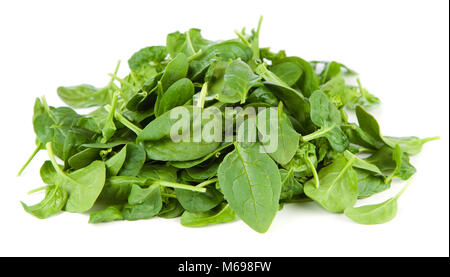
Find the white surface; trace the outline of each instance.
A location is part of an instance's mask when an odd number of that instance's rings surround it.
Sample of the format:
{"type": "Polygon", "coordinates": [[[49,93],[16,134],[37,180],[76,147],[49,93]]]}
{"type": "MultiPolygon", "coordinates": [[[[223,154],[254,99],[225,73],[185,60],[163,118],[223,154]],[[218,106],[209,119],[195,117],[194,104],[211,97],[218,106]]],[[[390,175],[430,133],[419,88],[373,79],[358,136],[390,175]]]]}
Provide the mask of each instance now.
{"type": "MultiPolygon", "coordinates": [[[[429,256],[449,256],[449,248],[449,34],[448,1],[228,1],[86,1],[2,1],[0,5],[0,34],[1,124],[0,239],[0,256],[118,256],[429,256]],[[153,219],[144,221],[89,225],[87,215],[64,213],[46,220],[39,220],[24,212],[18,200],[36,201],[43,196],[29,197],[25,192],[42,185],[38,170],[45,155],[43,151],[19,179],[14,176],[34,148],[34,136],[31,120],[34,98],[45,94],[50,105],[62,105],[56,94],[57,86],[84,83],[102,86],[110,79],[106,74],[112,72],[117,61],[122,60],[121,74],[127,73],[126,62],[133,52],[145,46],[163,44],[167,33],[192,27],[202,28],[205,38],[221,39],[234,37],[233,29],[254,28],[261,13],[264,17],[261,35],[261,46],[270,46],[274,49],[286,49],[288,54],[297,55],[309,60],[337,60],[360,72],[363,85],[382,100],[382,106],[374,111],[380,123],[383,134],[396,136],[415,135],[422,137],[440,135],[442,139],[426,145],[420,155],[411,159],[418,171],[412,184],[399,200],[399,213],[392,222],[377,226],[363,226],[352,222],[344,216],[330,213],[315,204],[288,205],[277,216],[268,233],[261,235],[248,228],[241,222],[193,229],[182,227],[177,220],[153,219]]],[[[365,202],[382,202],[403,186],[397,182],[391,190],[365,202]]]]}

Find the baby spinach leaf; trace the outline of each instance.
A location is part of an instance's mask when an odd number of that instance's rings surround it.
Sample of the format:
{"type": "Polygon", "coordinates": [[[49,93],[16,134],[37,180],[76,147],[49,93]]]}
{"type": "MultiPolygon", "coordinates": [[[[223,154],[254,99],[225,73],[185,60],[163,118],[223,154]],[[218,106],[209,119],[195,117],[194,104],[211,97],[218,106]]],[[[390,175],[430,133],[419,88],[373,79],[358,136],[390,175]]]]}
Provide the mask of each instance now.
{"type": "MultiPolygon", "coordinates": [[[[394,155],[394,150],[388,146],[384,146],[378,150],[369,157],[364,160],[375,165],[382,171],[385,176],[389,175],[397,168],[397,164],[393,157],[394,155]]],[[[395,176],[405,180],[409,179],[416,171],[415,167],[411,164],[410,164],[408,155],[402,152],[401,159],[401,164],[400,171],[396,172],[395,176]]]]}
{"type": "Polygon", "coordinates": [[[186,77],[188,71],[189,65],[189,63],[187,57],[182,53],[180,53],[171,61],[169,63],[166,67],[164,72],[161,78],[162,89],[165,91],[174,83],[178,80],[182,78],[186,77]]]}
{"type": "MultiPolygon", "coordinates": [[[[177,107],[163,114],[148,124],[137,137],[137,142],[143,142],[147,154],[150,159],[164,161],[187,161],[202,158],[218,148],[220,143],[213,140],[208,143],[202,133],[201,141],[194,141],[193,136],[193,131],[196,125],[192,125],[200,121],[197,116],[202,116],[200,112],[201,108],[189,106],[184,106],[182,107],[177,107]],[[178,118],[174,119],[170,116],[172,112],[176,114],[185,114],[186,109],[190,114],[190,126],[187,127],[192,131],[187,132],[190,138],[186,138],[187,141],[182,141],[174,142],[170,137],[171,127],[179,120],[178,118]],[[198,112],[193,112],[195,108],[198,112]]],[[[202,126],[213,120],[219,120],[218,116],[208,120],[201,120],[202,126]]]]}
{"type": "Polygon", "coordinates": [[[386,183],[383,177],[378,175],[373,174],[373,172],[369,171],[363,169],[355,168],[355,171],[357,175],[358,193],[359,191],[358,198],[365,198],[370,196],[376,193],[382,192],[390,187],[390,183],[386,183]]]}
{"type": "Polygon", "coordinates": [[[289,86],[293,86],[299,79],[302,76],[303,72],[302,67],[296,63],[285,60],[280,60],[282,61],[279,61],[271,67],[270,66],[270,70],[289,86]]]}
{"type": "Polygon", "coordinates": [[[319,90],[313,93],[309,99],[311,104],[311,119],[316,125],[322,128],[314,133],[313,133],[303,137],[305,141],[320,137],[325,136],[334,150],[338,152],[342,152],[348,147],[349,143],[348,138],[340,128],[341,120],[341,114],[327,96],[319,90]]]}
{"type": "Polygon", "coordinates": [[[151,178],[157,180],[162,180],[172,182],[176,182],[177,180],[177,169],[168,165],[149,164],[145,164],[142,168],[138,174],[138,177],[149,178],[151,178]]]}
{"type": "Polygon", "coordinates": [[[245,62],[249,61],[252,57],[253,53],[252,49],[242,43],[233,40],[229,40],[211,45],[205,48],[200,57],[197,58],[191,61],[190,66],[190,75],[192,80],[196,80],[213,62],[218,60],[222,61],[235,60],[239,58],[245,62]]]}
{"type": "Polygon", "coordinates": [[[201,158],[192,160],[190,161],[174,161],[170,162],[171,165],[177,168],[190,168],[200,164],[204,162],[213,157],[219,157],[222,153],[222,152],[227,150],[229,147],[233,145],[233,143],[231,142],[225,142],[220,145],[220,146],[210,153],[201,158]]]}
{"type": "Polygon", "coordinates": [[[270,105],[271,106],[278,106],[278,100],[275,96],[267,87],[263,86],[262,86],[253,91],[248,97],[247,100],[248,103],[266,103],[270,105]]]}
{"type": "Polygon", "coordinates": [[[190,227],[197,227],[209,225],[214,224],[230,222],[234,221],[236,218],[234,211],[231,208],[229,204],[223,204],[225,205],[220,205],[214,209],[206,212],[199,212],[197,213],[185,211],[181,217],[180,221],[183,226],[190,227]]]}
{"type": "Polygon", "coordinates": [[[201,35],[201,30],[193,28],[188,31],[184,33],[176,32],[168,34],[166,41],[167,49],[171,57],[175,57],[179,52],[183,53],[187,56],[191,56],[200,50],[202,50],[214,42],[204,39],[201,35]]]}
{"type": "Polygon", "coordinates": [[[313,180],[308,181],[304,186],[304,191],[307,196],[312,199],[331,212],[341,213],[348,207],[353,206],[357,199],[358,195],[357,177],[355,172],[352,167],[354,159],[348,160],[342,157],[340,157],[331,164],[321,169],[318,174],[320,182],[319,188],[317,188],[313,180]]]}
{"type": "Polygon", "coordinates": [[[124,146],[120,151],[106,161],[105,164],[108,176],[116,176],[119,172],[123,165],[126,159],[127,155],[127,146],[124,146]]]}
{"type": "Polygon", "coordinates": [[[160,189],[159,185],[155,184],[147,188],[142,188],[136,185],[133,185],[128,199],[128,204],[124,206],[122,213],[125,220],[130,220],[147,219],[156,216],[160,211],[162,207],[162,202],[160,189]]]}
{"type": "Polygon", "coordinates": [[[106,87],[102,89],[99,89],[87,84],[82,84],[82,85],[66,87],[58,87],[57,92],[58,96],[68,105],[75,108],[85,108],[104,105],[110,103],[112,94],[108,91],[115,89],[112,87],[106,87]]]}
{"type": "Polygon", "coordinates": [[[255,231],[263,233],[267,231],[272,222],[278,209],[278,205],[281,191],[281,181],[278,169],[275,163],[265,154],[259,152],[259,144],[249,148],[245,148],[235,143],[235,150],[227,155],[224,159],[219,168],[218,173],[220,187],[227,201],[240,218],[255,231]]]}
{"type": "Polygon", "coordinates": [[[38,218],[43,219],[47,218],[52,215],[59,213],[65,205],[67,200],[67,192],[59,185],[51,185],[46,188],[46,194],[43,200],[39,203],[32,206],[27,206],[25,203],[21,202],[24,209],[29,213],[33,215],[38,218]]]}
{"type": "Polygon", "coordinates": [[[167,55],[166,47],[162,46],[152,46],[150,47],[146,47],[133,54],[131,58],[128,60],[128,64],[131,70],[135,70],[144,65],[144,64],[148,64],[150,62],[154,62],[158,63],[164,60],[167,55]]]}
{"type": "Polygon", "coordinates": [[[189,168],[186,169],[187,174],[192,178],[198,180],[203,180],[211,178],[217,175],[218,168],[221,162],[220,158],[206,163],[202,165],[196,166],[189,168]]]}
{"type": "Polygon", "coordinates": [[[138,144],[137,144],[130,143],[126,145],[126,157],[124,162],[119,172],[118,171],[118,175],[125,176],[137,176],[137,175],[142,167],[146,159],[146,154],[144,149],[138,144]]]}
{"type": "Polygon", "coordinates": [[[224,76],[223,89],[219,92],[218,97],[219,101],[226,103],[235,103],[240,101],[241,104],[245,102],[249,89],[256,84],[259,79],[258,75],[255,75],[249,66],[244,62],[240,60],[235,60],[229,64],[225,71],[224,76]]]}
{"type": "Polygon", "coordinates": [[[184,210],[184,209],[178,201],[178,200],[174,198],[170,198],[167,204],[166,202],[158,215],[160,217],[169,219],[170,218],[174,218],[179,217],[183,214],[184,210]]]}
{"type": "Polygon", "coordinates": [[[89,223],[102,223],[120,220],[123,220],[122,212],[121,211],[121,207],[116,205],[117,206],[110,206],[102,210],[93,212],[90,215],[89,219],[89,223]]]}
{"type": "Polygon", "coordinates": [[[70,178],[63,183],[63,187],[69,194],[65,208],[66,211],[79,213],[87,211],[92,207],[102,190],[105,182],[106,169],[104,163],[100,161],[94,161],[88,166],[73,172],[68,175],[70,178]]]}
{"type": "Polygon", "coordinates": [[[423,144],[427,142],[439,139],[439,137],[433,137],[421,139],[417,137],[412,136],[410,137],[394,137],[384,136],[383,138],[385,143],[390,146],[390,147],[395,148],[395,144],[399,146],[401,150],[409,155],[415,155],[421,152],[423,144]]]}
{"type": "Polygon", "coordinates": [[[277,98],[281,100],[286,107],[296,120],[298,120],[302,127],[305,131],[310,129],[311,124],[309,118],[310,106],[306,98],[298,91],[290,87],[286,84],[272,72],[267,69],[264,64],[260,64],[262,65],[258,65],[255,71],[259,75],[266,81],[265,86],[269,88],[273,92],[277,98]]]}
{"type": "Polygon", "coordinates": [[[259,124],[256,126],[260,129],[265,126],[267,130],[260,130],[262,134],[262,141],[265,142],[261,144],[268,150],[271,142],[270,139],[272,139],[270,136],[271,132],[265,132],[272,128],[270,112],[277,112],[278,123],[277,130],[278,137],[277,139],[278,143],[276,151],[271,151],[267,153],[278,163],[281,164],[285,164],[289,162],[294,156],[299,145],[299,137],[298,133],[294,130],[290,121],[286,114],[283,111],[283,106],[280,102],[280,104],[277,111],[273,109],[266,109],[263,111],[259,112],[257,118],[258,122],[263,121],[266,123],[263,125],[259,124]]]}
{"type": "Polygon", "coordinates": [[[280,174],[282,182],[282,188],[280,196],[280,201],[283,200],[290,200],[294,198],[296,196],[303,194],[303,187],[295,178],[293,169],[292,169],[288,171],[284,169],[280,169],[280,174]]]}
{"type": "Polygon", "coordinates": [[[72,156],[68,159],[68,162],[71,168],[75,170],[82,168],[88,165],[95,160],[99,159],[100,157],[99,153],[100,151],[99,149],[91,148],[85,148],[87,149],[83,150],[72,156]]]}
{"type": "Polygon", "coordinates": [[[363,169],[369,171],[370,171],[376,174],[383,175],[383,174],[379,168],[375,165],[370,163],[365,160],[358,157],[349,151],[347,149],[344,153],[345,158],[348,160],[354,159],[353,166],[353,167],[363,169]]]}
{"type": "Polygon", "coordinates": [[[186,78],[182,78],[172,84],[162,96],[159,103],[158,108],[155,112],[155,116],[159,116],[170,110],[175,107],[184,105],[187,102],[193,98],[194,92],[194,86],[190,80],[186,78]]]}
{"type": "Polygon", "coordinates": [[[355,208],[349,207],[345,209],[344,213],[347,217],[360,224],[380,224],[385,223],[392,220],[396,216],[398,208],[397,200],[402,194],[409,185],[409,182],[398,194],[386,201],[382,203],[373,205],[368,205],[355,208]]]}
{"type": "Polygon", "coordinates": [[[207,188],[206,192],[195,192],[182,189],[175,189],[177,199],[180,203],[184,209],[190,212],[204,212],[210,210],[219,204],[223,201],[223,195],[218,191],[214,188],[207,188]]]}

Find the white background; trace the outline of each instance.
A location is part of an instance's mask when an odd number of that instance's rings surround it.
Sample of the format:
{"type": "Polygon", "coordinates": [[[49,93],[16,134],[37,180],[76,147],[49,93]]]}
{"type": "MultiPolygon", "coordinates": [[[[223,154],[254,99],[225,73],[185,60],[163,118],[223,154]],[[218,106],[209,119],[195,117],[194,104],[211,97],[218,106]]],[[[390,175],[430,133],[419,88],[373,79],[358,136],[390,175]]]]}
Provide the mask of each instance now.
{"type": "MultiPolygon", "coordinates": [[[[0,152],[0,256],[279,256],[449,256],[449,24],[448,1],[280,1],[167,1],[2,1],[0,5],[0,117],[1,123],[0,152]],[[264,15],[261,36],[261,46],[270,46],[275,50],[286,49],[288,54],[297,55],[309,60],[337,60],[358,71],[364,85],[384,103],[373,112],[379,120],[383,134],[395,136],[414,135],[423,137],[440,135],[442,139],[425,145],[423,152],[412,160],[418,171],[412,184],[400,199],[398,216],[388,224],[374,226],[363,226],[352,222],[344,216],[330,213],[313,203],[286,206],[277,216],[268,233],[259,235],[240,222],[193,229],[182,227],[177,220],[155,219],[133,222],[118,222],[100,225],[89,225],[87,215],[64,213],[46,220],[39,220],[24,212],[19,201],[36,202],[44,195],[27,196],[26,191],[43,185],[39,176],[39,168],[46,155],[43,151],[19,179],[14,176],[34,149],[34,136],[31,120],[34,98],[45,95],[50,105],[62,105],[56,94],[56,86],[88,83],[101,87],[108,81],[118,59],[122,60],[121,76],[127,73],[126,61],[132,53],[145,46],[165,44],[165,35],[176,30],[184,31],[191,27],[201,28],[205,37],[211,39],[233,38],[235,29],[255,27],[260,15],[264,15]]],[[[395,183],[392,189],[360,203],[375,203],[383,201],[401,189],[403,183],[395,183]]]]}

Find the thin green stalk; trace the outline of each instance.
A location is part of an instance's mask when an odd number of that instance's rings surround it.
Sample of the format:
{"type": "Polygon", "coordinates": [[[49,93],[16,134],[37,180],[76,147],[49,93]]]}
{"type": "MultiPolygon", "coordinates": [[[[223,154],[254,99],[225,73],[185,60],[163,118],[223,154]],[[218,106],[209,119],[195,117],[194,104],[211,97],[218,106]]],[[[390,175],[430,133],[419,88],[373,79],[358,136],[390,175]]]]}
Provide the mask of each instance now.
{"type": "Polygon", "coordinates": [[[116,110],[118,99],[118,95],[120,94],[116,91],[113,96],[112,103],[112,107],[110,112],[108,116],[108,120],[113,120],[114,116],[114,114],[116,110]]]}
{"type": "Polygon", "coordinates": [[[153,183],[154,184],[158,184],[165,187],[177,188],[182,189],[194,191],[201,192],[206,192],[206,188],[203,188],[189,185],[177,183],[170,182],[166,181],[158,180],[153,183]]]}
{"type": "Polygon", "coordinates": [[[404,192],[409,186],[412,183],[413,179],[411,176],[410,180],[409,178],[406,184],[402,190],[394,196],[394,199],[398,199],[404,192]]]}
{"type": "MultiPolygon", "coordinates": [[[[137,136],[142,130],[142,129],[132,123],[124,117],[121,113],[116,111],[114,114],[114,117],[120,122],[135,133],[137,136]]],[[[111,111],[111,106],[105,106],[105,108],[107,111],[111,111]]]]}
{"type": "Polygon", "coordinates": [[[191,49],[192,53],[196,53],[196,51],[192,44],[190,36],[190,33],[189,32],[185,32],[187,44],[190,49],[191,49]]]}
{"type": "Polygon", "coordinates": [[[311,170],[312,171],[315,182],[315,185],[317,189],[319,188],[320,184],[318,174],[315,167],[314,166],[314,165],[309,158],[306,158],[306,161],[311,170]]]}
{"type": "Polygon", "coordinates": [[[245,45],[251,48],[251,46],[247,39],[241,34],[243,33],[241,33],[236,30],[234,31],[235,33],[241,40],[245,45]]]}
{"type": "Polygon", "coordinates": [[[283,179],[281,185],[283,187],[287,181],[289,177],[293,174],[294,170],[293,166],[288,172],[285,178],[284,177],[284,181],[283,179]]]}
{"type": "Polygon", "coordinates": [[[435,140],[439,140],[440,138],[440,136],[434,136],[436,137],[432,137],[421,139],[421,142],[424,143],[435,140]]]}
{"type": "Polygon", "coordinates": [[[195,186],[195,187],[200,188],[204,187],[210,184],[214,183],[218,181],[218,178],[212,178],[214,179],[210,179],[202,182],[195,186]]]}
{"type": "Polygon", "coordinates": [[[20,176],[36,155],[41,149],[43,145],[41,144],[43,143],[39,142],[36,148],[32,154],[26,162],[22,167],[18,173],[17,176],[20,176]]]}
{"type": "Polygon", "coordinates": [[[44,107],[47,113],[52,120],[56,123],[56,120],[53,115],[46,101],[46,100],[45,96],[42,96],[41,99],[44,107]]]}
{"type": "Polygon", "coordinates": [[[328,132],[334,128],[334,126],[329,127],[323,128],[322,128],[308,135],[300,137],[302,138],[300,139],[304,142],[308,141],[321,137],[328,132]]]}
{"type": "Polygon", "coordinates": [[[65,173],[60,167],[56,161],[52,148],[52,144],[53,143],[49,142],[46,144],[46,148],[51,162],[56,172],[64,178],[71,182],[78,183],[65,173]]]}
{"type": "Polygon", "coordinates": [[[190,62],[195,59],[199,57],[203,54],[203,52],[201,49],[189,57],[188,58],[188,62],[190,62]]]}
{"type": "Polygon", "coordinates": [[[32,194],[46,189],[48,186],[44,186],[28,191],[27,194],[32,194]]]}
{"type": "Polygon", "coordinates": [[[208,82],[205,82],[203,85],[201,90],[197,101],[197,105],[195,106],[202,108],[204,107],[205,99],[208,92],[208,82]]]}
{"type": "Polygon", "coordinates": [[[172,198],[176,198],[176,195],[175,194],[165,193],[161,193],[161,196],[166,197],[172,198]]]}

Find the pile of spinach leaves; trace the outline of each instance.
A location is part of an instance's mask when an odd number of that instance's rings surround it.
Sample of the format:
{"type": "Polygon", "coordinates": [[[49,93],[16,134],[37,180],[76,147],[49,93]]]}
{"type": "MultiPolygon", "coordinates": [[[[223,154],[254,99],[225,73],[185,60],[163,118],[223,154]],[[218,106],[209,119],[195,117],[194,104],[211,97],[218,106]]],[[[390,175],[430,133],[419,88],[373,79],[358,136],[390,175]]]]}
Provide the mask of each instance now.
{"type": "Polygon", "coordinates": [[[287,56],[285,51],[271,52],[269,48],[259,48],[260,21],[257,29],[250,32],[236,31],[237,38],[224,41],[211,41],[202,37],[199,29],[191,29],[183,33],[175,32],[168,35],[165,46],[149,46],[134,53],[128,61],[130,73],[123,77],[117,76],[118,66],[110,75],[111,81],[102,88],[84,84],[70,87],[58,87],[57,94],[69,107],[50,107],[44,98],[35,100],[33,124],[36,135],[36,149],[21,172],[40,150],[47,150],[49,158],[41,167],[40,174],[46,186],[33,191],[45,190],[45,197],[40,203],[30,206],[22,203],[25,210],[38,218],[45,218],[63,211],[81,213],[90,212],[89,223],[146,219],[154,217],[173,218],[180,217],[181,225],[193,227],[233,221],[238,217],[257,232],[266,233],[278,210],[286,203],[299,203],[312,200],[331,212],[343,213],[356,222],[364,224],[386,223],[396,215],[398,195],[380,204],[353,208],[359,198],[365,198],[389,188],[394,178],[408,179],[417,171],[409,161],[409,156],[420,153],[423,143],[437,138],[391,137],[382,135],[378,123],[366,109],[379,103],[379,99],[363,88],[355,72],[339,62],[306,61],[299,57],[287,56]],[[278,107],[278,150],[268,154],[259,151],[260,142],[249,143],[231,142],[174,142],[169,139],[170,127],[175,123],[168,114],[182,105],[190,111],[215,107],[223,111],[227,107],[278,107]],[[348,112],[355,112],[358,123],[348,122],[348,112]],[[82,115],[73,109],[91,108],[91,112],[82,115]]]}

